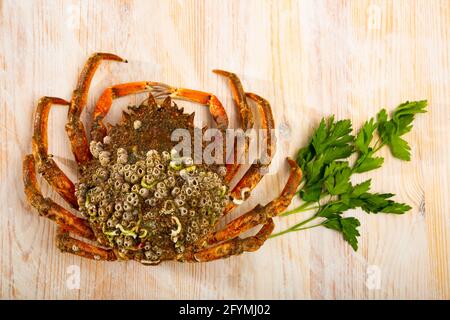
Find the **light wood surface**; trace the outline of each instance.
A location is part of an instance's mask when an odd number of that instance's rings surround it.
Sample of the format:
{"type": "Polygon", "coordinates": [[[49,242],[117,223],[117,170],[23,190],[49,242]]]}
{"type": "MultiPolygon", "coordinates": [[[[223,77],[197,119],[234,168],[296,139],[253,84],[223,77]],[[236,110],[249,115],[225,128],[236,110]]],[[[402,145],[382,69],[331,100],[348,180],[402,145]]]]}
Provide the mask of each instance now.
{"type": "MultiPolygon", "coordinates": [[[[10,1],[0,0],[0,259],[0,298],[90,299],[121,298],[206,299],[242,298],[309,299],[450,298],[449,166],[450,86],[450,1],[427,0],[419,1],[160,1],[10,1]],[[94,102],[103,88],[114,83],[142,80],[154,80],[216,93],[226,106],[236,127],[238,123],[227,83],[211,72],[214,67],[234,71],[241,77],[246,89],[264,96],[271,102],[279,134],[277,155],[270,173],[254,191],[252,198],[235,213],[242,213],[258,203],[265,203],[280,192],[287,176],[286,156],[292,156],[306,141],[321,117],[335,114],[337,118],[351,118],[356,127],[382,107],[393,108],[404,100],[429,99],[429,113],[418,117],[412,133],[406,137],[412,146],[412,162],[396,161],[384,150],[385,166],[372,174],[374,191],[395,193],[397,201],[408,202],[414,208],[405,216],[371,215],[352,211],[362,222],[359,252],[353,252],[335,231],[315,229],[270,240],[257,252],[205,264],[164,263],[156,267],[146,267],[134,262],[116,263],[95,262],[59,252],[55,245],[55,225],[37,214],[24,199],[21,166],[22,157],[31,151],[32,117],[37,100],[45,94],[69,99],[81,67],[89,55],[96,51],[114,52],[130,60],[129,64],[103,63],[94,78],[85,119],[89,116],[94,102]],[[80,270],[80,289],[71,286],[75,270],[80,270]]],[[[76,180],[76,169],[64,128],[67,108],[58,106],[50,112],[50,151],[63,169],[76,180]]],[[[205,108],[182,102],[190,110],[197,110],[197,124],[211,124],[205,108]]],[[[120,108],[142,97],[115,101],[110,121],[117,119],[120,108]]],[[[296,216],[276,221],[277,230],[300,219],[296,216]]],[[[42,180],[43,192],[60,203],[61,199],[42,180]]]]}

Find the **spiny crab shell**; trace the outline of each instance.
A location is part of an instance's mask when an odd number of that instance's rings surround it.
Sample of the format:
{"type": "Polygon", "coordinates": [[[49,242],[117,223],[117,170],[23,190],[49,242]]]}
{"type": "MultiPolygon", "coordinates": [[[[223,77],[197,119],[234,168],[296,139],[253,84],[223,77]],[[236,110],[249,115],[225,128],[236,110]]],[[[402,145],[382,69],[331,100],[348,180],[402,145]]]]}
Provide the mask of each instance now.
{"type": "Polygon", "coordinates": [[[182,128],[194,133],[193,114],[187,115],[167,98],[161,105],[150,102],[128,108],[130,113],[124,112],[120,123],[110,127],[103,141],[92,141],[89,147],[94,159],[80,169],[81,175],[75,192],[80,210],[87,219],[99,243],[114,250],[119,258],[126,260],[133,259],[145,264],[156,264],[163,260],[182,259],[183,253],[191,248],[200,247],[207,234],[213,231],[217,221],[229,200],[229,189],[222,179],[226,173],[225,167],[217,165],[194,164],[192,158],[180,155],[173,147],[177,144],[170,139],[173,130],[182,128]]]}

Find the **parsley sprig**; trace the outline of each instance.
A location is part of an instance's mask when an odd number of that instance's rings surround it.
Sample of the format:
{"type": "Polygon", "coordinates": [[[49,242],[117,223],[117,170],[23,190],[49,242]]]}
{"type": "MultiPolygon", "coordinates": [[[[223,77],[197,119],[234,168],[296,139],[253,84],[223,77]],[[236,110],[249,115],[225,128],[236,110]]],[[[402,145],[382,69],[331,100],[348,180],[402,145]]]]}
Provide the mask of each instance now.
{"type": "Polygon", "coordinates": [[[386,110],[382,109],[375,118],[366,121],[355,137],[352,134],[352,125],[350,120],[343,120],[335,121],[333,116],[327,119],[323,119],[315,131],[308,145],[300,150],[297,155],[297,162],[303,172],[303,177],[298,194],[302,202],[300,206],[280,215],[287,216],[301,212],[314,211],[313,215],[281,232],[271,235],[273,237],[292,232],[321,226],[341,232],[343,237],[352,247],[356,251],[358,247],[357,237],[360,235],[357,229],[360,225],[359,220],[353,217],[344,217],[343,213],[348,210],[358,208],[368,213],[382,213],[403,214],[412,208],[408,204],[395,202],[391,199],[394,195],[390,193],[370,193],[370,179],[354,186],[351,181],[352,174],[367,172],[381,167],[384,162],[384,158],[375,154],[384,146],[388,146],[393,156],[399,159],[409,161],[411,156],[409,144],[401,137],[412,130],[412,123],[416,114],[426,112],[427,100],[422,101],[406,102],[398,106],[389,118],[386,110]],[[356,160],[350,163],[349,158],[356,153],[356,160]]]}

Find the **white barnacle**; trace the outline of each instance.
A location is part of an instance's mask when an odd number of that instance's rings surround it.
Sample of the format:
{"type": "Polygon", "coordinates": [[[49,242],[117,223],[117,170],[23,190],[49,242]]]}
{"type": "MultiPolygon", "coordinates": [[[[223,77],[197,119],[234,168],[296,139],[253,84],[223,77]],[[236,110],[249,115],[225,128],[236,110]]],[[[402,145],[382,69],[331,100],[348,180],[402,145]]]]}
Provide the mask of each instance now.
{"type": "Polygon", "coordinates": [[[162,158],[165,160],[170,160],[171,158],[171,156],[169,152],[165,151],[163,151],[162,154],[162,158]]]}
{"type": "Polygon", "coordinates": [[[127,154],[120,154],[117,158],[117,162],[121,164],[126,164],[128,162],[128,158],[127,154]]]}
{"type": "Polygon", "coordinates": [[[174,231],[172,228],[170,236],[173,242],[177,242],[178,238],[177,237],[178,235],[181,231],[182,227],[181,223],[177,217],[176,216],[172,216],[171,218],[174,223],[176,223],[177,227],[174,231]]]}
{"type": "Polygon", "coordinates": [[[153,150],[149,150],[146,154],[146,157],[149,158],[151,158],[159,154],[158,153],[157,151],[152,149],[153,150]]]}
{"type": "Polygon", "coordinates": [[[137,130],[141,128],[142,124],[143,123],[139,120],[135,120],[133,124],[134,129],[137,130]]]}
{"type": "Polygon", "coordinates": [[[175,149],[171,149],[170,154],[170,155],[172,159],[175,159],[179,158],[179,154],[177,150],[175,149]]]}
{"type": "Polygon", "coordinates": [[[103,143],[105,144],[109,144],[111,141],[111,137],[107,135],[103,138],[103,143]]]}
{"type": "Polygon", "coordinates": [[[140,197],[141,196],[145,198],[148,197],[149,193],[149,190],[145,188],[142,188],[140,189],[139,190],[140,197]]]}
{"type": "Polygon", "coordinates": [[[218,169],[218,174],[221,176],[225,176],[227,174],[227,170],[225,166],[220,166],[218,169]]]}
{"type": "Polygon", "coordinates": [[[72,251],[75,252],[79,251],[79,247],[77,245],[73,245],[72,247],[72,251]]]}
{"type": "Polygon", "coordinates": [[[182,169],[182,165],[180,161],[178,160],[171,160],[169,164],[170,167],[175,170],[179,170],[182,169]]]}
{"type": "Polygon", "coordinates": [[[102,166],[107,166],[109,163],[110,159],[109,158],[101,157],[103,158],[99,158],[99,161],[102,166]]]}
{"type": "Polygon", "coordinates": [[[193,165],[193,159],[189,157],[184,157],[183,156],[182,161],[185,166],[189,166],[188,167],[193,165]]]}
{"type": "Polygon", "coordinates": [[[95,141],[91,141],[90,144],[89,148],[91,153],[94,157],[98,157],[98,153],[96,153],[96,143],[95,141]]]}
{"type": "Polygon", "coordinates": [[[240,193],[241,195],[241,199],[246,200],[250,194],[250,190],[251,192],[250,188],[246,187],[244,188],[242,188],[240,193]]]}
{"type": "Polygon", "coordinates": [[[242,199],[233,198],[232,200],[234,204],[239,205],[243,203],[248,197],[250,193],[250,188],[246,187],[244,188],[242,188],[240,192],[241,198],[242,199]]]}
{"type": "Polygon", "coordinates": [[[181,171],[180,169],[179,176],[182,177],[184,179],[188,179],[189,176],[186,170],[187,169],[182,169],[181,171]]]}
{"type": "Polygon", "coordinates": [[[100,151],[99,153],[99,157],[108,158],[110,157],[110,152],[106,151],[100,151]]]}
{"type": "Polygon", "coordinates": [[[99,153],[103,150],[103,146],[101,142],[91,141],[89,148],[91,153],[94,157],[94,158],[98,158],[99,157],[99,153]]]}

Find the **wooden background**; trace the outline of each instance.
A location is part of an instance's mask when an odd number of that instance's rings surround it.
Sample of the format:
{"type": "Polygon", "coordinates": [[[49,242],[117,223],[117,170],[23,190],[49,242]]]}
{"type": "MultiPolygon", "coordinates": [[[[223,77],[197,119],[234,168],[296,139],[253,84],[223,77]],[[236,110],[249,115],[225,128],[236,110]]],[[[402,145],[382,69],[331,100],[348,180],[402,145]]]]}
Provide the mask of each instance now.
{"type": "MultiPolygon", "coordinates": [[[[413,298],[450,299],[449,169],[450,83],[450,0],[398,1],[123,1],[0,1],[0,251],[0,298],[100,299],[109,298],[217,299],[230,298],[346,299],[413,298]],[[237,211],[242,213],[257,203],[264,203],[279,193],[287,176],[287,167],[283,159],[304,144],[321,117],[334,114],[339,118],[351,118],[356,127],[384,106],[391,110],[405,100],[428,99],[430,112],[417,119],[413,132],[406,137],[412,146],[412,162],[395,161],[385,150],[386,164],[373,175],[373,189],[380,192],[394,192],[397,200],[409,203],[414,208],[404,216],[366,215],[359,211],[352,212],[362,221],[360,247],[356,253],[333,231],[319,228],[270,240],[257,252],[206,264],[164,263],[157,267],[145,267],[137,263],[108,263],[85,260],[58,251],[54,242],[56,228],[52,222],[38,216],[26,202],[23,192],[21,165],[22,157],[31,151],[31,130],[33,110],[40,96],[51,95],[69,99],[84,60],[94,51],[110,51],[129,59],[129,64],[103,63],[93,81],[87,118],[102,89],[113,83],[142,80],[155,80],[216,93],[226,106],[234,126],[238,125],[227,82],[210,72],[214,67],[238,72],[246,89],[264,95],[272,104],[279,134],[279,148],[271,172],[255,190],[253,197],[237,211]],[[71,285],[77,270],[81,272],[79,290],[71,285]]],[[[50,150],[59,164],[75,179],[75,166],[64,130],[66,107],[54,107],[50,119],[50,150]]],[[[205,108],[189,104],[190,110],[197,110],[197,124],[210,123],[205,108]]],[[[117,100],[111,121],[130,100],[117,100]]],[[[303,217],[276,220],[278,229],[303,217]]],[[[43,183],[43,191],[61,204],[61,199],[43,183]]]]}

